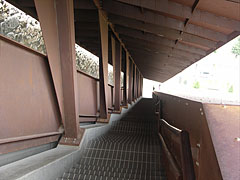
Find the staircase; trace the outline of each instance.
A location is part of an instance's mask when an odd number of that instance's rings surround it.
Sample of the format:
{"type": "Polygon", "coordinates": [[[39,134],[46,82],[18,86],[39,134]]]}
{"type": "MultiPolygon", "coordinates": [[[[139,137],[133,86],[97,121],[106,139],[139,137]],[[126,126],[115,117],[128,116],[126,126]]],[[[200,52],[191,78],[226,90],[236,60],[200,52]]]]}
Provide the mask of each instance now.
{"type": "Polygon", "coordinates": [[[161,162],[162,159],[161,154],[161,147],[159,138],[157,132],[157,125],[156,118],[154,114],[154,107],[152,99],[141,99],[127,114],[125,117],[118,121],[112,122],[110,130],[104,134],[90,141],[82,152],[80,161],[76,164],[59,178],[56,180],[165,180],[166,178],[162,163],[161,162]]]}

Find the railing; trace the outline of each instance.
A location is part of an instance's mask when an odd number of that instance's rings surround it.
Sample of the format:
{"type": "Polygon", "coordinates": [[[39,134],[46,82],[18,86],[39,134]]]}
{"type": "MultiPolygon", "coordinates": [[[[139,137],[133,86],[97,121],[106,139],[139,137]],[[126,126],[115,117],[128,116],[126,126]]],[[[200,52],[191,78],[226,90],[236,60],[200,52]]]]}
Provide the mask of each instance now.
{"type": "Polygon", "coordinates": [[[176,127],[172,126],[162,119],[160,119],[160,134],[159,134],[168,163],[170,167],[168,170],[169,175],[171,172],[175,175],[172,179],[195,180],[195,176],[192,157],[191,153],[191,149],[188,132],[184,130],[177,129],[176,127]],[[180,157],[176,157],[177,155],[172,153],[177,149],[176,146],[179,146],[180,152],[179,151],[180,157]],[[181,162],[178,161],[180,160],[181,162]]]}
{"type": "Polygon", "coordinates": [[[162,143],[163,150],[164,154],[164,158],[165,166],[168,178],[168,179],[185,180],[195,180],[195,176],[193,162],[189,137],[189,133],[185,130],[181,130],[173,126],[168,123],[163,119],[162,118],[162,103],[159,97],[153,93],[153,97],[156,107],[156,111],[159,117],[158,123],[159,127],[159,136],[162,143]]]}

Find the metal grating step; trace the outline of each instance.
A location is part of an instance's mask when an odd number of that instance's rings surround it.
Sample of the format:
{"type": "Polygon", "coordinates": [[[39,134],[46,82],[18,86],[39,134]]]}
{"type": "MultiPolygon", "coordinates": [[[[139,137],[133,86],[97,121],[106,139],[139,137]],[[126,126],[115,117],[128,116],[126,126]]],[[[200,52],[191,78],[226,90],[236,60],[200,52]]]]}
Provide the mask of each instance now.
{"type": "Polygon", "coordinates": [[[157,132],[157,127],[156,118],[154,114],[154,109],[153,102],[148,100],[143,99],[130,110],[126,116],[118,121],[113,122],[109,131],[106,133],[90,141],[80,155],[80,161],[76,164],[59,178],[58,179],[63,179],[93,180],[91,179],[98,180],[165,180],[166,176],[162,162],[161,144],[157,132]]]}

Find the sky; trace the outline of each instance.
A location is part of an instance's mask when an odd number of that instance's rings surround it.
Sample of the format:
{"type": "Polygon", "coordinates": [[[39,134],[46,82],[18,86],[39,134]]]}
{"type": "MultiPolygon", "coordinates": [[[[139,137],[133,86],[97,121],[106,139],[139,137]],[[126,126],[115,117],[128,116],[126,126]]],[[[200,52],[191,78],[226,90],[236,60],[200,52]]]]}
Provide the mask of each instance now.
{"type": "Polygon", "coordinates": [[[239,36],[218,49],[214,52],[203,58],[199,61],[195,63],[178,74],[165,82],[161,84],[161,83],[156,82],[145,79],[144,82],[143,97],[151,97],[153,86],[158,91],[183,97],[204,102],[235,104],[239,104],[240,100],[240,56],[236,57],[232,52],[232,48],[237,42],[237,40],[240,36],[239,36]],[[160,89],[158,88],[160,83],[160,89]]]}

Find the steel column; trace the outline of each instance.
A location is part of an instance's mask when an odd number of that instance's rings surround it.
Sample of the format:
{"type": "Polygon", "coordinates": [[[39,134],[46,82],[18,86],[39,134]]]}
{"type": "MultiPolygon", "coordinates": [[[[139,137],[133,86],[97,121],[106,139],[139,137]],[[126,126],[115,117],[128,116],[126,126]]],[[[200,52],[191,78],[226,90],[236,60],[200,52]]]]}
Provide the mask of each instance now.
{"type": "MultiPolygon", "coordinates": [[[[111,49],[113,49],[115,45],[115,58],[113,58],[113,61],[116,61],[113,64],[114,80],[114,85],[115,97],[115,101],[114,110],[118,112],[120,111],[121,97],[121,60],[122,48],[119,42],[112,38],[112,42],[113,48],[111,49]]],[[[114,53],[114,50],[113,51],[114,53]]]]}
{"type": "Polygon", "coordinates": [[[108,101],[107,97],[108,83],[108,26],[107,22],[104,18],[100,10],[98,10],[99,18],[100,31],[101,47],[101,51],[100,53],[101,55],[99,59],[99,66],[100,90],[100,118],[103,119],[108,119],[108,101]]]}
{"type": "Polygon", "coordinates": [[[135,65],[132,61],[132,101],[134,101],[135,91],[135,65]]]}
{"type": "Polygon", "coordinates": [[[133,83],[133,65],[132,61],[128,56],[128,60],[129,64],[128,62],[129,68],[128,76],[129,75],[128,84],[129,88],[128,86],[128,103],[131,104],[132,102],[132,95],[133,87],[132,89],[133,83]]]}
{"type": "Polygon", "coordinates": [[[136,100],[137,96],[137,67],[138,66],[134,65],[134,70],[135,68],[134,73],[134,102],[136,100]]]}
{"type": "Polygon", "coordinates": [[[129,55],[127,51],[126,53],[125,63],[124,72],[124,85],[123,100],[123,105],[126,106],[128,105],[128,96],[129,80],[129,55]]]}
{"type": "Polygon", "coordinates": [[[73,142],[65,142],[68,144],[80,144],[81,134],[79,130],[79,126],[77,102],[77,88],[76,84],[77,80],[76,73],[75,40],[74,21],[74,15],[73,0],[57,0],[59,1],[49,0],[43,1],[39,0],[35,0],[35,3],[38,15],[41,25],[45,42],[51,70],[61,113],[64,124],[65,133],[65,137],[69,139],[77,139],[73,142]]]}

